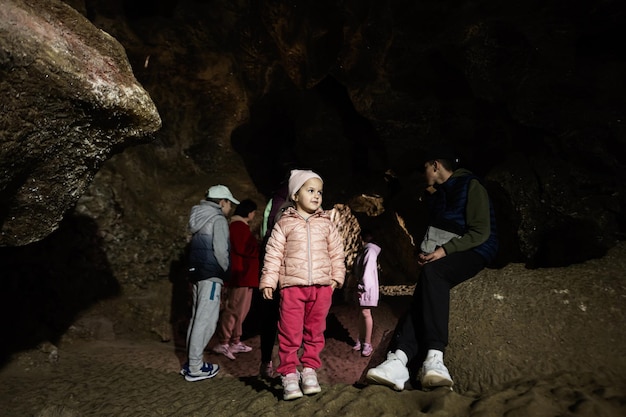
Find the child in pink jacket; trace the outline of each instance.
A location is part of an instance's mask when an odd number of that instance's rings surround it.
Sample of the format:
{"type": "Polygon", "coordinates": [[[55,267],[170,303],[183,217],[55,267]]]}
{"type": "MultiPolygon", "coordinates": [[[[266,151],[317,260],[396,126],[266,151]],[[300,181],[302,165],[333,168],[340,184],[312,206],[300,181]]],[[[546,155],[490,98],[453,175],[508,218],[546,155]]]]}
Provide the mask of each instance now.
{"type": "Polygon", "coordinates": [[[353,350],[361,351],[361,356],[368,357],[373,353],[373,348],[371,344],[373,329],[373,318],[371,309],[378,306],[379,296],[378,264],[377,260],[382,248],[373,242],[373,236],[370,230],[362,230],[361,235],[363,247],[355,262],[354,271],[358,281],[358,286],[359,304],[361,308],[359,318],[359,338],[353,350]]]}
{"type": "Polygon", "coordinates": [[[288,207],[273,228],[267,244],[261,279],[259,287],[265,299],[272,299],[274,292],[279,285],[281,293],[279,308],[278,339],[280,364],[276,370],[282,376],[283,398],[289,400],[320,392],[316,371],[321,365],[320,354],[325,344],[324,332],[326,327],[326,318],[331,305],[333,289],[343,286],[345,271],[343,242],[328,213],[322,210],[323,181],[319,175],[310,170],[292,170],[289,182],[289,196],[295,207],[288,207]],[[298,351],[303,346],[303,354],[298,359],[298,351]],[[300,362],[303,368],[301,373],[297,370],[300,362]]]}

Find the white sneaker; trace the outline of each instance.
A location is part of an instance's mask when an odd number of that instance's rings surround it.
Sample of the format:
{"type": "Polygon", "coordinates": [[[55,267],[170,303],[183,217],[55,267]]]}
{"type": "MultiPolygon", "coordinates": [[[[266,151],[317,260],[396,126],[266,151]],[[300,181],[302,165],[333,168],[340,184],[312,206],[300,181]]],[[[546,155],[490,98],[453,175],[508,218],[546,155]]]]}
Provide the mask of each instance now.
{"type": "Polygon", "coordinates": [[[448,387],[453,387],[453,382],[448,370],[443,361],[437,358],[428,358],[423,364],[421,371],[421,384],[423,388],[448,387]]]}
{"type": "Polygon", "coordinates": [[[213,348],[213,352],[218,353],[216,354],[221,354],[232,360],[235,360],[236,358],[232,352],[231,352],[228,344],[218,344],[213,348]]]}
{"type": "Polygon", "coordinates": [[[230,353],[243,353],[250,352],[253,348],[241,342],[238,343],[234,344],[230,344],[229,349],[230,353]]]}
{"type": "Polygon", "coordinates": [[[364,343],[363,346],[361,353],[362,356],[365,357],[369,357],[373,353],[373,349],[372,345],[368,343],[364,343]]]}
{"type": "Polygon", "coordinates": [[[299,383],[300,381],[300,376],[297,372],[295,373],[290,373],[286,375],[282,376],[283,394],[283,400],[290,400],[300,398],[303,396],[299,383]]]}
{"type": "Polygon", "coordinates": [[[398,391],[402,391],[406,383],[409,379],[409,372],[406,366],[400,359],[396,353],[389,352],[387,356],[387,360],[376,367],[369,369],[366,375],[367,380],[374,383],[388,386],[398,391]]]}
{"type": "Polygon", "coordinates": [[[318,381],[316,371],[311,368],[305,367],[301,374],[302,390],[305,395],[310,395],[315,394],[321,392],[321,388],[318,381]]]}

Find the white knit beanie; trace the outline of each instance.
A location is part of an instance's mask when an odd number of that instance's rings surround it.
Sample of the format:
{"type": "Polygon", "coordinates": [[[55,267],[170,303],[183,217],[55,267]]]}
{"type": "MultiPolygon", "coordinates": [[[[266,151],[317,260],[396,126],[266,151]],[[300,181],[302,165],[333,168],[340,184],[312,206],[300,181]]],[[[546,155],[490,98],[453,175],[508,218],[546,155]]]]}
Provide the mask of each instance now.
{"type": "Polygon", "coordinates": [[[295,193],[297,193],[306,181],[312,178],[318,178],[323,183],[322,179],[319,175],[314,172],[310,170],[298,170],[296,169],[291,171],[289,182],[289,198],[291,199],[295,193]]]}

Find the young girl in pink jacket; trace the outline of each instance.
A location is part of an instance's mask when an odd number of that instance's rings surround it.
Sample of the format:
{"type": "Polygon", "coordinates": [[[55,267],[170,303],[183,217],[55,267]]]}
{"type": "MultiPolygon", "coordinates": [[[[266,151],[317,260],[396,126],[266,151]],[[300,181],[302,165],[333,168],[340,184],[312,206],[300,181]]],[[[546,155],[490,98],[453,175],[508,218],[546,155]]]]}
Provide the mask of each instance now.
{"type": "Polygon", "coordinates": [[[359,298],[358,302],[361,308],[359,318],[359,337],[353,350],[360,351],[363,357],[368,357],[373,353],[373,348],[371,344],[373,328],[373,318],[371,309],[378,306],[379,293],[378,265],[377,260],[381,250],[380,246],[373,242],[373,236],[370,230],[362,230],[361,235],[363,246],[362,250],[357,257],[354,267],[354,273],[358,280],[358,285],[357,290],[359,298]]]}
{"type": "Polygon", "coordinates": [[[267,244],[261,279],[259,287],[265,299],[272,299],[275,290],[279,287],[281,296],[279,308],[278,339],[280,365],[276,368],[282,378],[283,399],[290,400],[321,392],[316,372],[321,366],[320,354],[325,344],[324,334],[327,314],[331,305],[333,289],[343,286],[345,271],[343,242],[328,213],[322,210],[323,181],[319,175],[310,170],[292,170],[289,181],[289,196],[295,207],[288,207],[273,228],[267,244]],[[298,351],[303,346],[303,354],[298,359],[298,351]],[[301,373],[297,370],[300,363],[303,369],[301,373]]]}

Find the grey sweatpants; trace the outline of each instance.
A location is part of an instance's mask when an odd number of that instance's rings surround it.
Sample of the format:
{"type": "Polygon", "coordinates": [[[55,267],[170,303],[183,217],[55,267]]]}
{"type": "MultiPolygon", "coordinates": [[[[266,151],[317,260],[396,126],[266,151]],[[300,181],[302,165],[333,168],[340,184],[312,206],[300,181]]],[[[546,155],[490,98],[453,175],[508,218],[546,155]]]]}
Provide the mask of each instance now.
{"type": "Polygon", "coordinates": [[[208,280],[202,280],[193,284],[193,301],[192,312],[187,334],[187,343],[189,370],[193,374],[198,372],[202,367],[204,360],[203,352],[215,332],[219,316],[221,291],[222,283],[220,282],[208,280]]]}

